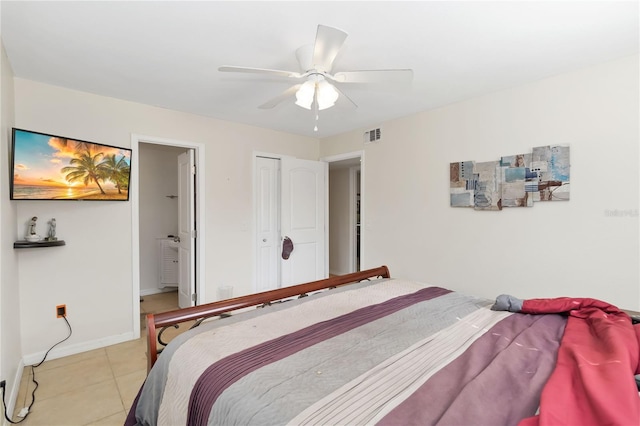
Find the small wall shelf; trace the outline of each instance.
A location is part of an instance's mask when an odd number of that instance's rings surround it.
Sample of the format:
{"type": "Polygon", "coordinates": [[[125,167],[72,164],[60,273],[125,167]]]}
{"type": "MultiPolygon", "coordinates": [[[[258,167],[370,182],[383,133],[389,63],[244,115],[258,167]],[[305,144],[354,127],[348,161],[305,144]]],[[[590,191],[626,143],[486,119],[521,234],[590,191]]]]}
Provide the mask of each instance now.
{"type": "Polygon", "coordinates": [[[24,240],[14,242],[14,249],[31,248],[49,247],[58,246],[62,246],[66,245],[65,240],[45,241],[37,241],[33,242],[24,240]]]}

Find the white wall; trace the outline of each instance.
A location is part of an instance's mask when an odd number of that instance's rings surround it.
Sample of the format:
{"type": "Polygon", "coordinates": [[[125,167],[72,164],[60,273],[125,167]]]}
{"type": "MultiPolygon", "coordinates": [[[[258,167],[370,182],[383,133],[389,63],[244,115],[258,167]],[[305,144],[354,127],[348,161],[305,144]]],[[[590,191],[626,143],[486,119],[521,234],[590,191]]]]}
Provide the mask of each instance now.
{"type": "Polygon", "coordinates": [[[338,275],[352,272],[350,262],[351,257],[349,253],[350,225],[350,180],[349,176],[350,172],[348,168],[333,170],[329,171],[329,263],[330,273],[338,275]]]}
{"type": "Polygon", "coordinates": [[[169,235],[178,235],[178,199],[166,197],[178,194],[178,169],[177,158],[179,154],[185,152],[185,148],[178,148],[169,146],[140,143],[139,148],[139,203],[140,265],[140,290],[142,296],[160,292],[160,264],[158,246],[158,238],[165,238],[169,235]]]}
{"type": "MultiPolygon", "coordinates": [[[[600,298],[628,309],[640,310],[638,201],[639,191],[639,77],[638,55],[562,75],[404,118],[382,123],[383,140],[377,144],[365,145],[367,172],[363,183],[366,193],[363,268],[387,264],[392,276],[418,280],[489,298],[505,292],[526,298],[564,296],[600,298]],[[571,200],[567,202],[536,203],[533,208],[505,209],[499,212],[478,211],[449,207],[449,163],[466,160],[489,161],[549,144],[571,144],[571,200]],[[624,216],[613,216],[606,214],[617,209],[631,214],[624,216]]],[[[362,149],[362,130],[321,140],[321,156],[327,156],[362,149]]]]}
{"type": "Polygon", "coordinates": [[[21,353],[19,287],[18,271],[16,259],[16,252],[12,249],[16,236],[15,224],[16,210],[16,204],[9,201],[9,190],[10,162],[11,128],[14,122],[14,94],[13,73],[4,49],[4,45],[0,41],[0,177],[0,243],[2,248],[0,255],[0,380],[6,380],[7,401],[11,413],[18,392],[22,352],[21,353]]]}
{"type": "MultiPolygon", "coordinates": [[[[318,140],[134,103],[15,78],[15,114],[17,127],[117,146],[130,147],[131,133],[206,144],[206,192],[204,199],[206,210],[206,294],[210,299],[216,295],[219,283],[234,286],[234,296],[251,292],[252,284],[251,252],[252,198],[252,164],[254,151],[279,153],[305,159],[318,159],[319,153],[318,140]]],[[[17,228],[22,232],[26,218],[35,215],[42,218],[56,217],[58,236],[66,241],[66,246],[41,249],[23,250],[19,253],[20,295],[23,347],[23,355],[39,354],[65,335],[65,324],[54,316],[56,304],[67,303],[68,317],[74,328],[74,335],[57,350],[52,351],[51,356],[63,355],[131,338],[132,326],[132,239],[131,202],[87,202],[44,201],[17,203],[17,228]]]]}

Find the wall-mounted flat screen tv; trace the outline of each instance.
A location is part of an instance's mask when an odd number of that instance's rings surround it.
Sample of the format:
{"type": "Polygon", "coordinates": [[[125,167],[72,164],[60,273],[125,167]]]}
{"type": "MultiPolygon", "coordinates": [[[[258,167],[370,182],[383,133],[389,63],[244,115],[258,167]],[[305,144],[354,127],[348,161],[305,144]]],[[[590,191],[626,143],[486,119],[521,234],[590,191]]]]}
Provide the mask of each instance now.
{"type": "Polygon", "coordinates": [[[129,197],[129,188],[131,169],[131,150],[129,149],[14,128],[12,132],[12,164],[13,178],[11,182],[10,194],[12,200],[82,200],[127,201],[129,197]]]}

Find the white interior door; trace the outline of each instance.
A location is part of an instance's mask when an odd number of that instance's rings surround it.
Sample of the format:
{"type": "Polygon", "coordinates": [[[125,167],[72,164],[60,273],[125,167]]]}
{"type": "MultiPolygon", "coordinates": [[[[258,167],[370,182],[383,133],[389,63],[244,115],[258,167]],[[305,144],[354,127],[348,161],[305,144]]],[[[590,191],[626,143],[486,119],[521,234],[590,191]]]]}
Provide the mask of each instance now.
{"type": "Polygon", "coordinates": [[[186,152],[178,156],[178,191],[179,211],[178,220],[179,224],[178,229],[178,234],[180,241],[178,249],[179,255],[179,272],[178,301],[179,307],[183,308],[195,305],[195,229],[194,194],[195,166],[194,151],[191,149],[186,152]]]}
{"type": "Polygon", "coordinates": [[[280,192],[280,159],[257,157],[255,174],[256,196],[256,277],[256,291],[260,292],[280,287],[280,216],[279,212],[280,192]]]}
{"type": "Polygon", "coordinates": [[[287,260],[281,258],[281,286],[283,287],[320,279],[327,278],[326,245],[326,236],[325,232],[327,199],[327,174],[328,166],[326,162],[283,158],[281,162],[281,232],[282,238],[289,237],[293,243],[293,250],[287,260]]]}

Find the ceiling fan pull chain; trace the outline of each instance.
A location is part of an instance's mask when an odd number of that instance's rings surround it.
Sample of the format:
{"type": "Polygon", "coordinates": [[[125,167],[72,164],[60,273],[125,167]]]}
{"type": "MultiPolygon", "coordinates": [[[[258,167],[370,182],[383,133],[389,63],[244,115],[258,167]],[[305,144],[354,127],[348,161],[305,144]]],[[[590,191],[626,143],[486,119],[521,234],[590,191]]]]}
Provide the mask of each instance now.
{"type": "Polygon", "coordinates": [[[317,132],[318,130],[318,126],[317,126],[319,118],[318,104],[317,99],[317,87],[316,89],[316,101],[314,102],[315,116],[315,121],[314,132],[317,132]]]}

